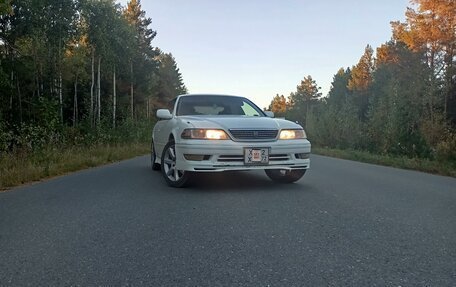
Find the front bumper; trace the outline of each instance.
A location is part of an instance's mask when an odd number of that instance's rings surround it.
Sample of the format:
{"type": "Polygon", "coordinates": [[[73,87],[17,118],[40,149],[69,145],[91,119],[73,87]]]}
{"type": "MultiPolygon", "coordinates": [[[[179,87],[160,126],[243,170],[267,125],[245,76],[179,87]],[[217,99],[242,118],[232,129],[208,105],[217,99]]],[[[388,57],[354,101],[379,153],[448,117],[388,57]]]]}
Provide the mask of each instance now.
{"type": "Polygon", "coordinates": [[[186,140],[176,144],[176,155],[177,159],[176,168],[180,170],[203,172],[213,172],[264,169],[283,169],[287,170],[300,169],[308,169],[310,166],[310,160],[308,156],[311,150],[311,145],[309,141],[304,138],[299,140],[280,140],[268,142],[237,142],[229,140],[216,141],[206,140],[186,140]],[[269,148],[269,163],[265,165],[248,165],[244,164],[244,148],[269,148]],[[184,155],[204,155],[204,160],[187,160],[184,155]],[[307,158],[299,158],[306,154],[307,158]]]}

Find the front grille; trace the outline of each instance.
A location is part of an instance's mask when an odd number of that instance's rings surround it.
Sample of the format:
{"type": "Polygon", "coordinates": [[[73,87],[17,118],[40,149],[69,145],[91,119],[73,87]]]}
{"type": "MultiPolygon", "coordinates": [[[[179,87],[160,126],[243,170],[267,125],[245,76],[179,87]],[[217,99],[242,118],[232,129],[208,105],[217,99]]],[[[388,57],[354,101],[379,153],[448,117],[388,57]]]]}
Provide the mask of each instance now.
{"type": "MultiPolygon", "coordinates": [[[[219,155],[217,161],[220,162],[244,162],[244,156],[242,155],[219,155]]],[[[286,161],[290,159],[290,156],[286,154],[270,154],[269,156],[269,160],[270,162],[277,161],[286,161]]]]}
{"type": "Polygon", "coordinates": [[[218,157],[218,161],[221,162],[243,162],[244,160],[244,159],[243,155],[221,155],[218,157]]]}
{"type": "Polygon", "coordinates": [[[270,155],[269,156],[269,161],[285,161],[290,159],[290,157],[286,154],[272,154],[270,155]]]}
{"type": "Polygon", "coordinates": [[[246,129],[231,129],[229,130],[233,138],[234,138],[238,140],[269,140],[276,139],[278,132],[278,130],[272,129],[256,130],[246,129]]]}

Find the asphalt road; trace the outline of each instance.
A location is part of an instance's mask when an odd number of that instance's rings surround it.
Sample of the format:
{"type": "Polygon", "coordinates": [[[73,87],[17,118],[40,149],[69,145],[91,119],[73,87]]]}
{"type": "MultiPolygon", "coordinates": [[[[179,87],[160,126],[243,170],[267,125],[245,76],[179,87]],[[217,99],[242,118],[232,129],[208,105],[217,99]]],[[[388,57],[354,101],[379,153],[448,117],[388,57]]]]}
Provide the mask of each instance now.
{"type": "Polygon", "coordinates": [[[456,179],[317,156],[313,156],[311,169],[299,182],[289,185],[274,184],[261,172],[241,172],[200,176],[191,189],[176,189],[167,187],[160,174],[150,170],[148,157],[142,157],[61,177],[0,194],[0,286],[82,285],[149,286],[456,286],[456,179]]]}

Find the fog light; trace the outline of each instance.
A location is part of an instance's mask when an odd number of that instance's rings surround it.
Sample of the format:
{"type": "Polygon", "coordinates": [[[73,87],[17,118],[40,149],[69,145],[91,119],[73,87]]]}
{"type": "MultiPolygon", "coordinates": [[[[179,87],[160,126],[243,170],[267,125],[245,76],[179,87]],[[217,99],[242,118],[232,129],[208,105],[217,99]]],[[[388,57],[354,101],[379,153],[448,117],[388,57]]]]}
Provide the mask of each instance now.
{"type": "Polygon", "coordinates": [[[187,160],[196,161],[203,161],[201,160],[205,159],[205,155],[188,154],[184,154],[184,158],[187,160]]]}
{"type": "Polygon", "coordinates": [[[310,153],[297,153],[299,154],[295,154],[295,157],[298,159],[309,159],[310,155],[310,153]]]}

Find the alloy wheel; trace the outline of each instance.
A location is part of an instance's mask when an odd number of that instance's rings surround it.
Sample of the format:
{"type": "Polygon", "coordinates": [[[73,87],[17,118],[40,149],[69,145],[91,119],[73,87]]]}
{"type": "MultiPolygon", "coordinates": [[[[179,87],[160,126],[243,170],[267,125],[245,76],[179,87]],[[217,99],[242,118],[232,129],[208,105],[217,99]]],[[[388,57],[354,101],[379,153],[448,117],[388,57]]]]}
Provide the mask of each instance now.
{"type": "Polygon", "coordinates": [[[177,170],[176,165],[178,160],[176,154],[176,149],[174,141],[170,140],[165,146],[162,154],[161,161],[161,170],[165,180],[169,186],[181,188],[180,187],[185,187],[188,183],[192,173],[188,171],[182,170],[177,170]]]}

